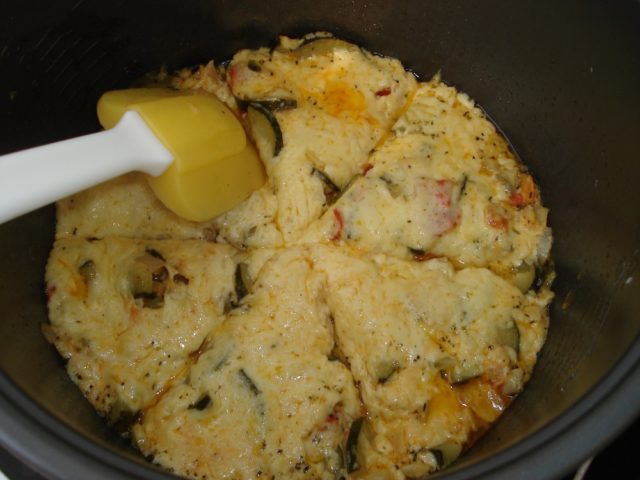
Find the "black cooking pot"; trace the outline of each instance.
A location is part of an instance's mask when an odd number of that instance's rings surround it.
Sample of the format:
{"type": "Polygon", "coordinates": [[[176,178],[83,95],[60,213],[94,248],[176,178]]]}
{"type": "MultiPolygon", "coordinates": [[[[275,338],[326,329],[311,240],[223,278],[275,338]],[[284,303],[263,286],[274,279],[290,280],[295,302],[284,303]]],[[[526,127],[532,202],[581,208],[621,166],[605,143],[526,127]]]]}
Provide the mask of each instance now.
{"type": "MultiPolygon", "coordinates": [[[[225,60],[237,49],[272,44],[278,33],[297,34],[326,29],[382,54],[397,57],[425,79],[440,70],[444,79],[470,94],[489,112],[540,181],[555,237],[553,253],[558,273],[549,336],[530,384],[493,429],[447,472],[434,476],[455,479],[486,477],[517,479],[551,478],[562,474],[611,441],[640,411],[640,28],[639,2],[507,0],[461,1],[213,1],[48,1],[4,1],[0,25],[0,128],[3,153],[97,130],[94,104],[102,91],[129,85],[133,79],[164,64],[171,69],[214,59],[225,60]]],[[[105,426],[66,375],[60,358],[39,332],[47,317],[43,283],[44,267],[53,239],[54,208],[48,207],[0,226],[0,445],[31,466],[51,478],[166,478],[105,426]]]]}

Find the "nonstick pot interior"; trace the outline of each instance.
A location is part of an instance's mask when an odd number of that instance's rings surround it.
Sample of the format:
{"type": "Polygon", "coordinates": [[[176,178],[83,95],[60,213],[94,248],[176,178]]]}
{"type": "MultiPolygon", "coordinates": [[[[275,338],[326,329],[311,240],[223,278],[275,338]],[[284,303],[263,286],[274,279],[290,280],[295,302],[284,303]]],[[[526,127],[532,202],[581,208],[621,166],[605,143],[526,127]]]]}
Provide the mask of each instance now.
{"type": "MultiPolygon", "coordinates": [[[[165,65],[170,69],[228,57],[237,49],[271,44],[278,34],[328,30],[382,54],[394,56],[425,79],[441,70],[443,79],[473,96],[500,126],[540,182],[555,236],[554,253],[557,275],[549,336],[530,384],[494,428],[467,455],[442,475],[448,478],[551,478],[563,473],[606,444],[639,414],[640,404],[640,163],[638,159],[640,124],[640,8],[637,2],[564,1],[560,2],[489,0],[480,2],[452,1],[212,1],[5,1],[0,22],[0,109],[1,153],[98,130],[94,103],[103,90],[127,86],[142,74],[165,65]]],[[[48,476],[62,478],[163,477],[163,473],[151,466],[104,425],[65,374],[62,361],[40,334],[40,323],[47,321],[43,281],[44,267],[53,238],[54,208],[48,207],[0,226],[0,441],[3,446],[48,476]]]]}

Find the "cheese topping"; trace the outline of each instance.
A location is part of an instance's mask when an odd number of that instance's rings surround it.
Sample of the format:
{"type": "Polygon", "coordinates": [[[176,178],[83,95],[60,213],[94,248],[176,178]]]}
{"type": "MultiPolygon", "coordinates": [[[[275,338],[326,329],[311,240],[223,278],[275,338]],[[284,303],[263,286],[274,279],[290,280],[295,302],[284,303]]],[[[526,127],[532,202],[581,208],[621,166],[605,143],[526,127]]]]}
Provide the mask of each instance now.
{"type": "Polygon", "coordinates": [[[367,161],[370,151],[395,121],[415,90],[416,81],[397,60],[375,56],[350,44],[327,38],[309,38],[309,43],[299,46],[295,44],[274,49],[244,50],[234,56],[227,71],[227,79],[233,96],[247,102],[268,102],[277,99],[295,104],[295,108],[275,108],[273,114],[283,137],[283,147],[276,155],[272,144],[256,133],[255,124],[250,125],[269,176],[268,182],[255,196],[274,200],[261,200],[260,217],[256,218],[256,202],[250,200],[220,217],[216,222],[224,239],[235,245],[256,246],[283,246],[298,238],[306,226],[327,208],[327,200],[324,194],[327,182],[337,189],[343,188],[367,161]],[[375,94],[385,88],[390,91],[381,98],[375,94]]]}
{"type": "Polygon", "coordinates": [[[203,89],[216,95],[242,117],[268,171],[268,183],[234,209],[205,224],[184,221],[165,209],[154,197],[141,174],[130,174],[63,200],[58,205],[57,237],[46,272],[50,322],[44,333],[68,361],[67,372],[100,414],[130,437],[143,454],[176,474],[194,479],[305,478],[416,478],[440,470],[455,460],[509,405],[530,377],[546,335],[553,273],[548,261],[551,238],[537,186],[496,129],[469,97],[436,79],[420,84],[394,59],[378,56],[321,32],[298,39],[283,37],[275,49],[240,50],[224,68],[210,64],[156,79],[177,88],[203,89]]]}
{"type": "Polygon", "coordinates": [[[209,332],[223,320],[225,305],[234,294],[233,276],[238,253],[230,247],[201,241],[152,241],[111,238],[89,241],[84,239],[68,238],[57,240],[48,262],[47,281],[50,291],[49,312],[52,324],[46,328],[47,336],[68,361],[67,368],[71,377],[98,410],[112,421],[129,420],[175,380],[187,373],[190,355],[198,349],[209,332]]]}
{"type": "Polygon", "coordinates": [[[465,96],[435,79],[428,83],[421,84],[410,107],[394,126],[393,133],[371,156],[369,166],[329,211],[306,232],[305,241],[339,241],[371,251],[378,251],[402,257],[445,257],[460,266],[476,266],[489,267],[504,275],[545,263],[548,256],[550,231],[546,226],[547,210],[539,204],[539,195],[530,175],[522,170],[505,141],[477,107],[465,96]]]}

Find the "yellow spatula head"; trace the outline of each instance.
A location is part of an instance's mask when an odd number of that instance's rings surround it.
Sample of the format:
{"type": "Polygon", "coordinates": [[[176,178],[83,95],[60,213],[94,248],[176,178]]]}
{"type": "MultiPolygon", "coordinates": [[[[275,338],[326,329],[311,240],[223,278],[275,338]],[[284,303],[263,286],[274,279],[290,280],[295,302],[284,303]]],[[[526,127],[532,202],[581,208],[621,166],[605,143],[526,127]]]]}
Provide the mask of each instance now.
{"type": "Polygon", "coordinates": [[[194,221],[208,220],[232,208],[247,197],[264,183],[266,179],[263,166],[238,119],[225,105],[212,95],[202,92],[182,91],[160,88],[138,88],[106,92],[99,100],[97,110],[100,123],[106,129],[114,127],[127,110],[137,111],[158,138],[172,154],[174,159],[171,165],[162,175],[155,177],[148,176],[149,184],[158,198],[170,209],[182,217],[194,221]]]}

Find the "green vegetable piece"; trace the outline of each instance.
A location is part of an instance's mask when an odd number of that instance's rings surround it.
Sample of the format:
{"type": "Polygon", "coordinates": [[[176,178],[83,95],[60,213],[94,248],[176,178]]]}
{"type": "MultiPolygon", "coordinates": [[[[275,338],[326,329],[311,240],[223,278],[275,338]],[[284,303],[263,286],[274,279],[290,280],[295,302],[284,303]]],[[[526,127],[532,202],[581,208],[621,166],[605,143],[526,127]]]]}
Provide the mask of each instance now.
{"type": "Polygon", "coordinates": [[[450,441],[449,441],[430,449],[430,451],[436,459],[439,469],[446,467],[458,458],[462,450],[462,446],[460,444],[450,441]]]}
{"type": "Polygon", "coordinates": [[[324,193],[327,205],[332,205],[340,196],[342,192],[340,188],[329,178],[327,174],[318,169],[314,167],[312,170],[312,174],[319,178],[323,184],[323,193],[324,193]]]}
{"type": "Polygon", "coordinates": [[[536,269],[531,265],[530,265],[525,262],[517,268],[512,269],[512,282],[520,289],[522,293],[526,293],[532,286],[534,282],[536,273],[536,269]]]}
{"type": "Polygon", "coordinates": [[[257,396],[262,393],[259,388],[258,388],[254,382],[245,371],[244,369],[240,369],[239,374],[243,382],[250,390],[255,396],[257,396]]]}
{"type": "Polygon", "coordinates": [[[325,457],[324,462],[327,469],[328,469],[337,479],[344,467],[344,458],[345,454],[340,446],[337,446],[335,450],[328,452],[325,457]]]}
{"type": "Polygon", "coordinates": [[[397,198],[402,195],[402,189],[400,185],[394,182],[390,179],[383,175],[379,177],[384,183],[392,198],[397,198]]]}
{"type": "Polygon", "coordinates": [[[184,285],[188,285],[190,281],[187,277],[179,273],[175,273],[177,274],[174,274],[173,279],[174,283],[182,284],[184,285]]]}
{"type": "Polygon", "coordinates": [[[360,465],[358,461],[358,441],[364,418],[360,417],[352,422],[346,445],[345,454],[345,461],[347,468],[347,472],[351,473],[359,469],[360,465]]]}
{"type": "Polygon", "coordinates": [[[152,292],[144,292],[140,293],[135,293],[133,298],[142,300],[142,304],[143,308],[156,309],[162,308],[164,305],[164,295],[159,295],[152,292]]]}
{"type": "Polygon", "coordinates": [[[197,401],[192,404],[188,405],[188,409],[194,409],[200,411],[202,411],[209,407],[212,403],[211,399],[209,395],[210,394],[203,394],[197,401]]]}
{"type": "Polygon", "coordinates": [[[164,296],[169,277],[169,273],[167,269],[164,265],[165,259],[159,252],[151,248],[147,248],[144,255],[137,257],[132,264],[129,275],[129,280],[133,297],[142,300],[142,306],[146,308],[156,309],[164,306],[164,296]]]}
{"type": "Polygon", "coordinates": [[[163,266],[156,270],[157,271],[152,272],[152,281],[158,283],[166,282],[169,276],[169,273],[166,267],[164,266],[163,266]]]}
{"type": "Polygon", "coordinates": [[[468,381],[481,375],[483,371],[479,365],[467,363],[468,364],[463,365],[452,357],[448,356],[440,359],[435,363],[435,367],[439,369],[442,377],[452,385],[458,385],[468,381]]]}
{"type": "Polygon", "coordinates": [[[95,263],[91,260],[86,260],[78,269],[79,273],[87,284],[96,277],[96,268],[95,263]]]}
{"type": "Polygon", "coordinates": [[[297,108],[297,103],[296,99],[282,98],[248,99],[243,99],[236,96],[236,102],[241,110],[245,111],[252,105],[259,105],[272,112],[297,108]]]}
{"type": "Polygon", "coordinates": [[[236,296],[236,301],[234,306],[237,306],[242,299],[249,293],[252,286],[252,281],[248,269],[248,265],[243,262],[237,264],[235,271],[234,278],[234,285],[236,296]]]}
{"type": "Polygon", "coordinates": [[[500,345],[508,346],[512,348],[518,354],[520,350],[520,334],[519,329],[516,323],[512,320],[509,325],[503,327],[499,327],[496,332],[496,342],[500,345]]]}
{"type": "Polygon", "coordinates": [[[247,111],[248,119],[251,126],[252,133],[255,141],[259,146],[261,140],[267,143],[269,149],[272,153],[274,157],[278,155],[283,147],[283,135],[279,124],[273,112],[264,106],[255,102],[251,102],[248,106],[247,111]]]}
{"type": "Polygon", "coordinates": [[[262,68],[259,63],[254,60],[249,60],[248,65],[248,67],[251,71],[256,72],[261,72],[262,70],[262,68]]]}
{"type": "Polygon", "coordinates": [[[152,248],[146,248],[145,251],[145,253],[164,262],[166,262],[166,260],[162,254],[156,250],[152,248]]]}
{"type": "Polygon", "coordinates": [[[383,384],[387,382],[396,372],[400,370],[400,365],[398,361],[394,360],[390,361],[384,361],[380,363],[377,367],[377,380],[379,384],[383,384]]]}
{"type": "Polygon", "coordinates": [[[553,262],[549,260],[545,264],[536,266],[536,273],[535,278],[531,287],[536,293],[540,291],[543,287],[550,288],[552,282],[555,276],[554,270],[554,266],[553,262]]]}

